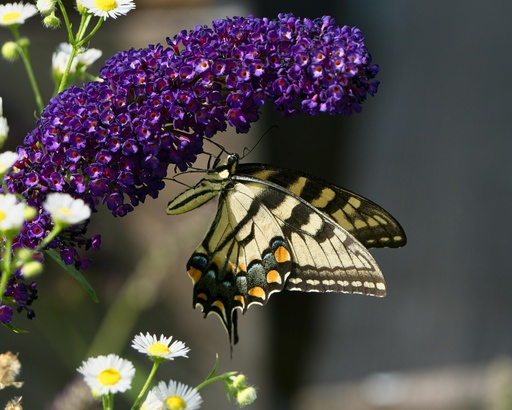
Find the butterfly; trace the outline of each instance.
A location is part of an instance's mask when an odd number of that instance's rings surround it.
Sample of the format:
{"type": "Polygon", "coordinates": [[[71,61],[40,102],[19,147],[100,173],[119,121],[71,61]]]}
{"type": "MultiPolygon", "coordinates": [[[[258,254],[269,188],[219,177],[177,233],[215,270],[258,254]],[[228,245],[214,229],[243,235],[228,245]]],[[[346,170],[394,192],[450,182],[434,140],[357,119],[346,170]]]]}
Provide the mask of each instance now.
{"type": "Polygon", "coordinates": [[[218,159],[204,178],[169,202],[166,212],[173,215],[188,212],[219,196],[217,212],[208,232],[187,263],[187,271],[194,284],[193,306],[200,307],[206,316],[213,312],[219,316],[228,333],[230,344],[238,343],[237,310],[244,312],[253,304],[265,304],[273,293],[285,290],[311,292],[338,292],[385,296],[386,286],[382,272],[367,248],[400,247],[406,244],[406,235],[399,223],[386,211],[366,198],[307,174],[264,164],[239,163],[239,155],[230,154],[223,160],[218,159]]]}

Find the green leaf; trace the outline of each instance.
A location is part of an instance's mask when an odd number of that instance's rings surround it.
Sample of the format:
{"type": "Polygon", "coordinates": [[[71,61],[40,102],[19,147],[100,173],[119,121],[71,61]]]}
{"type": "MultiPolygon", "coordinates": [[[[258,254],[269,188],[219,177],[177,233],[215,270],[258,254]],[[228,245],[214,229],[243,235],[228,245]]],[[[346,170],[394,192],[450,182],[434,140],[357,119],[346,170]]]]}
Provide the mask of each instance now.
{"type": "Polygon", "coordinates": [[[83,276],[80,272],[71,265],[66,265],[54,249],[50,249],[45,251],[48,254],[72,277],[79,282],[89,295],[94,302],[98,302],[99,301],[95,291],[92,287],[83,276]]]}
{"type": "Polygon", "coordinates": [[[11,324],[3,324],[3,325],[11,330],[16,333],[22,334],[23,333],[27,333],[30,331],[23,329],[21,329],[11,324]]]}
{"type": "Polygon", "coordinates": [[[218,352],[217,354],[216,352],[216,357],[214,365],[212,370],[208,376],[207,375],[206,380],[208,380],[212,378],[215,374],[218,368],[219,362],[218,352]]]}

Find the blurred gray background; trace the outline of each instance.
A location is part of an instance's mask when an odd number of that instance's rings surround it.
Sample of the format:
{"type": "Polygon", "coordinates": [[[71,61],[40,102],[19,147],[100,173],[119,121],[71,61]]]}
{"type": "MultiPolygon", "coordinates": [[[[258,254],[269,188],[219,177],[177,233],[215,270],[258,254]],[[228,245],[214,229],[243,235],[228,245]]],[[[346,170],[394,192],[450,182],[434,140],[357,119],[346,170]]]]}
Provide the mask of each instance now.
{"type": "MultiPolygon", "coordinates": [[[[119,50],[160,42],[180,31],[227,16],[251,14],[273,18],[280,12],[290,11],[301,17],[335,16],[338,25],[355,25],[362,29],[375,62],[381,66],[379,93],[365,103],[362,113],[347,119],[327,116],[282,118],[268,107],[249,135],[228,134],[218,139],[229,151],[242,152],[268,130],[268,134],[247,160],[303,170],[360,193],[386,208],[402,223],[410,241],[404,249],[373,252],[387,278],[389,293],[385,299],[336,294],[320,295],[291,293],[275,295],[264,308],[256,307],[240,318],[240,340],[231,359],[226,335],[217,317],[205,318],[191,307],[192,286],[183,266],[203,236],[216,209],[213,203],[184,216],[170,217],[164,213],[166,202],[183,188],[171,182],[158,199],[145,203],[126,217],[113,219],[105,209],[94,217],[90,232],[103,234],[102,251],[91,255],[95,262],[86,274],[99,293],[100,303],[94,304],[80,287],[50,263],[38,281],[41,297],[35,304],[37,318],[30,322],[19,316],[17,325],[31,330],[28,334],[14,335],[4,328],[0,342],[0,350],[20,353],[24,388],[0,390],[0,407],[10,397],[22,394],[26,409],[80,408],[68,398],[55,399],[77,375],[74,370],[89,354],[121,353],[147,371],[149,364],[129,349],[131,337],[138,332],[164,333],[185,341],[191,348],[189,360],[177,360],[161,367],[160,379],[174,378],[195,386],[208,374],[218,351],[222,371],[240,370],[259,388],[259,398],[250,409],[294,410],[311,409],[509,409],[512,384],[509,357],[512,353],[512,273],[510,267],[512,176],[510,122],[512,3],[505,1],[418,1],[392,0],[255,2],[139,0],[136,11],[106,23],[90,45],[103,50],[103,61],[119,50]]],[[[0,91],[11,130],[7,148],[12,150],[34,126],[35,105],[20,62],[0,62],[0,91]]],[[[30,49],[47,99],[52,91],[49,70],[53,48],[66,37],[63,30],[47,31],[34,16],[20,31],[33,41],[30,49]]],[[[232,409],[236,404],[226,402],[221,385],[204,389],[205,409],[232,409]]],[[[5,28],[0,31],[1,43],[11,38],[5,28]]]]}

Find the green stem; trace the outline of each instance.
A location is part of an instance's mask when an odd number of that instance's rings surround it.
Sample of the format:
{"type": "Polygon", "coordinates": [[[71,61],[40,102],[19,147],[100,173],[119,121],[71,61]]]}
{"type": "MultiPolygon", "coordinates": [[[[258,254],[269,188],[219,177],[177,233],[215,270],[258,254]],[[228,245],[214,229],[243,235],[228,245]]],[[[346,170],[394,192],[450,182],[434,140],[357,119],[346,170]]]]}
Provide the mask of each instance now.
{"type": "Polygon", "coordinates": [[[198,391],[203,388],[212,383],[218,381],[225,381],[223,380],[234,375],[238,373],[236,372],[228,372],[221,375],[208,378],[197,386],[196,389],[198,391]]]}
{"type": "Polygon", "coordinates": [[[108,396],[109,400],[107,401],[109,401],[109,405],[108,410],[113,410],[114,408],[114,397],[113,393],[109,393],[108,396]]]}
{"type": "Polygon", "coordinates": [[[61,226],[55,225],[53,229],[44,239],[38,246],[36,250],[40,251],[41,250],[57,236],[62,230],[61,226]]]}
{"type": "Polygon", "coordinates": [[[23,61],[35,98],[39,113],[43,111],[44,106],[37,82],[32,68],[27,47],[21,46],[20,41],[20,36],[18,30],[17,25],[13,25],[11,28],[15,41],[18,47],[18,51],[23,61]]]}
{"type": "Polygon", "coordinates": [[[79,44],[81,46],[86,42],[92,38],[94,34],[98,31],[105,19],[104,18],[100,18],[97,23],[96,25],[87,36],[77,42],[77,44],[79,44]]]}
{"type": "MultiPolygon", "coordinates": [[[[72,47],[71,53],[68,59],[67,65],[65,69],[62,77],[58,87],[56,91],[56,94],[60,93],[66,88],[72,64],[77,54],[77,52],[80,46],[79,44],[82,36],[88,25],[90,21],[90,16],[82,15],[79,27],[77,33],[76,37],[73,36],[72,28],[67,16],[64,11],[63,13],[65,22],[68,32],[68,40],[72,47]]],[[[59,0],[59,5],[61,6],[61,10],[66,10],[62,4],[59,0]]]]}
{"type": "Polygon", "coordinates": [[[156,362],[154,362],[152,369],[142,389],[134,403],[131,409],[132,410],[134,410],[138,408],[140,402],[141,402],[145,395],[147,390],[148,390],[154,376],[155,375],[160,363],[156,362]]]}
{"type": "Polygon", "coordinates": [[[58,4],[61,12],[62,13],[68,34],[68,40],[70,44],[72,44],[74,39],[73,40],[72,31],[72,27],[67,14],[66,9],[62,2],[62,0],[58,0],[58,4]]]}
{"type": "Polygon", "coordinates": [[[3,297],[8,281],[11,276],[12,269],[11,268],[11,262],[12,240],[12,236],[6,236],[5,241],[5,253],[3,256],[3,260],[2,273],[0,283],[0,301],[3,297]]]}
{"type": "Polygon", "coordinates": [[[66,87],[67,82],[72,64],[73,61],[77,54],[76,49],[76,48],[73,44],[72,48],[67,64],[66,68],[61,79],[59,86],[56,93],[57,94],[63,91],[66,87]]]}

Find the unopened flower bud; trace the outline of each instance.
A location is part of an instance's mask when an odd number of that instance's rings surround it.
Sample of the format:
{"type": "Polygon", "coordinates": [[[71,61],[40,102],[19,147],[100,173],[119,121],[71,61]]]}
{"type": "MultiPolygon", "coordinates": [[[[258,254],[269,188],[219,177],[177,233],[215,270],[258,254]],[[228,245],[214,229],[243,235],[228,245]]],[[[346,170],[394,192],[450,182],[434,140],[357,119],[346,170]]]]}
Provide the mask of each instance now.
{"type": "Polygon", "coordinates": [[[32,261],[23,265],[23,269],[22,270],[24,278],[28,278],[39,275],[43,270],[43,266],[41,262],[37,261],[32,261]]]}
{"type": "Polygon", "coordinates": [[[16,43],[12,41],[7,41],[9,42],[4,43],[2,47],[2,55],[6,60],[11,61],[15,61],[18,57],[18,47],[16,43]]]}
{"type": "Polygon", "coordinates": [[[236,396],[237,403],[241,406],[246,406],[253,403],[256,400],[257,396],[256,389],[253,387],[248,387],[238,392],[236,396]]]}
{"type": "Polygon", "coordinates": [[[43,19],[43,24],[46,28],[55,29],[59,27],[61,22],[59,18],[54,14],[50,14],[43,19]]]}

